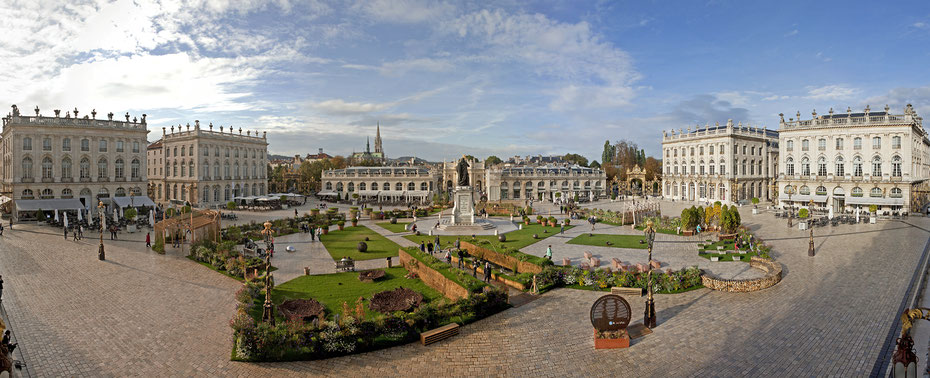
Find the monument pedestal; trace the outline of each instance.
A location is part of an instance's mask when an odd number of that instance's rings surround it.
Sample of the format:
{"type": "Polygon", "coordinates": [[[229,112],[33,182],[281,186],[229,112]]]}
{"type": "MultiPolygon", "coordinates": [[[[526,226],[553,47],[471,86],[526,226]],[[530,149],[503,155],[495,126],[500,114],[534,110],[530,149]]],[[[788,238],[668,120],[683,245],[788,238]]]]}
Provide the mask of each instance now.
{"type": "Polygon", "coordinates": [[[470,225],[475,223],[474,210],[474,190],[469,186],[467,187],[456,187],[453,193],[453,197],[454,205],[452,213],[452,224],[457,225],[470,225]]]}

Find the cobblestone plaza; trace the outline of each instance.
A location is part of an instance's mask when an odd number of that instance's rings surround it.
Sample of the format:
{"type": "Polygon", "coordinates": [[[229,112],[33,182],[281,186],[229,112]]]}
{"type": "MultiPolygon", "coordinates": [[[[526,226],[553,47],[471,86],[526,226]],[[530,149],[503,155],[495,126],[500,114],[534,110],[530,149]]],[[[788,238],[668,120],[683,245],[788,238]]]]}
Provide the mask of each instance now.
{"type": "MultiPolygon", "coordinates": [[[[376,375],[485,376],[730,376],[869,375],[873,370],[930,234],[930,220],[921,217],[875,224],[816,229],[817,257],[807,257],[807,233],[786,227],[771,214],[750,215],[747,210],[742,217],[745,224],[774,246],[774,257],[786,267],[783,282],[760,292],[736,294],[701,289],[679,294],[657,296],[658,325],[653,334],[635,340],[629,349],[594,351],[588,314],[591,303],[603,293],[557,288],[531,302],[462,328],[460,336],[428,347],[415,343],[380,351],[318,361],[249,364],[229,361],[232,342],[228,322],[234,313],[233,294],[241,284],[185,258],[180,250],[169,250],[167,255],[157,255],[144,247],[144,234],[122,234],[119,241],[106,240],[107,261],[96,260],[96,239],[89,237],[80,242],[66,241],[52,228],[18,223],[0,237],[0,271],[5,281],[3,308],[32,376],[148,376],[159,374],[186,376],[372,376],[376,375]]],[[[531,254],[543,251],[547,242],[578,256],[592,247],[563,244],[586,229],[578,227],[523,249],[531,254]]],[[[300,244],[296,264],[330,267],[321,245],[300,244]]],[[[678,245],[660,238],[656,256],[666,252],[671,260],[678,245]]],[[[632,298],[634,321],[643,311],[643,300],[632,298]]],[[[374,225],[367,225],[401,244],[407,241],[374,225]]],[[[666,213],[680,211],[680,204],[662,203],[666,213]]],[[[282,275],[294,269],[281,267],[282,275]]]]}

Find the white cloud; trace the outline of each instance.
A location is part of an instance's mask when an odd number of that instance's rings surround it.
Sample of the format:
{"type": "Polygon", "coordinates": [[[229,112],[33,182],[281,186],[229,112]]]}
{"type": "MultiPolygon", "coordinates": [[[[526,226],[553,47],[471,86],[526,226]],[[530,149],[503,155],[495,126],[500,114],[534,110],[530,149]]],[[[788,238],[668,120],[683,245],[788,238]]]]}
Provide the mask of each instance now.
{"type": "Polygon", "coordinates": [[[930,24],[928,24],[924,22],[915,22],[917,23],[913,23],[912,26],[919,29],[930,29],[930,24]]]}
{"type": "Polygon", "coordinates": [[[451,70],[454,66],[452,62],[444,59],[420,58],[408,59],[384,63],[380,66],[379,71],[384,75],[401,75],[409,71],[443,72],[451,70]]]}
{"type": "Polygon", "coordinates": [[[849,87],[842,85],[829,85],[825,86],[819,87],[810,86],[806,87],[807,93],[806,98],[816,100],[824,100],[847,99],[857,96],[861,91],[858,89],[849,87]]]}
{"type": "Polygon", "coordinates": [[[865,104],[874,104],[873,107],[877,108],[880,103],[882,107],[886,104],[892,107],[891,112],[895,114],[901,114],[907,104],[912,104],[920,116],[927,118],[930,113],[930,85],[921,87],[901,87],[892,89],[885,94],[869,98],[865,100],[865,104]]]}
{"type": "Polygon", "coordinates": [[[444,18],[450,15],[455,11],[455,7],[445,2],[424,0],[361,0],[352,7],[370,18],[378,21],[392,23],[419,23],[444,18]]]}
{"type": "Polygon", "coordinates": [[[384,110],[395,105],[395,103],[373,103],[351,102],[347,102],[341,99],[334,99],[310,104],[310,107],[324,113],[336,115],[349,115],[370,113],[384,110]]]}
{"type": "Polygon", "coordinates": [[[795,29],[789,32],[784,35],[785,37],[789,37],[794,36],[799,34],[799,30],[797,29],[795,29]]]}

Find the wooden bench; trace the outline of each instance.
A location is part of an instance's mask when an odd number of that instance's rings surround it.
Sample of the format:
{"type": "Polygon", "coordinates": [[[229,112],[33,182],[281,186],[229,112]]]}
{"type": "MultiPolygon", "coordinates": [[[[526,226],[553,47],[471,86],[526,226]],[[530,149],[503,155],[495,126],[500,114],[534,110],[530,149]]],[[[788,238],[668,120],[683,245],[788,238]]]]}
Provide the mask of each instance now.
{"type": "Polygon", "coordinates": [[[355,269],[354,264],[354,260],[350,261],[345,261],[338,260],[340,261],[335,261],[335,267],[337,271],[354,271],[355,269]]]}
{"type": "Polygon", "coordinates": [[[645,289],[641,288],[616,287],[615,287],[611,287],[611,294],[619,295],[624,296],[645,296],[645,289]]]}
{"type": "Polygon", "coordinates": [[[420,334],[421,342],[424,346],[452,337],[459,334],[459,328],[460,326],[456,323],[452,323],[445,326],[424,332],[420,334]]]}

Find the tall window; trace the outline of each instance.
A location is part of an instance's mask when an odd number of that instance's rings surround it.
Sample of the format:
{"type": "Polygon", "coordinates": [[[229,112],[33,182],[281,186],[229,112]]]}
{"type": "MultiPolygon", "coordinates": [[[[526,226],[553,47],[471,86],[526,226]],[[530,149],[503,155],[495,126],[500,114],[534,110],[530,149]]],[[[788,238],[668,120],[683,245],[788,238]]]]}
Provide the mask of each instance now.
{"type": "Polygon", "coordinates": [[[172,165],[172,176],[177,177],[178,175],[178,170],[177,161],[174,161],[172,165]]]}
{"type": "Polygon", "coordinates": [[[220,165],[218,161],[214,163],[214,169],[213,173],[214,179],[218,179],[216,180],[222,179],[220,175],[220,165]]]}
{"type": "Polygon", "coordinates": [[[196,177],[195,166],[195,165],[193,160],[188,163],[188,167],[189,175],[192,177],[196,177]]]}
{"type": "Polygon", "coordinates": [[[225,151],[225,157],[229,157],[230,156],[229,152],[229,148],[226,148],[225,151]]]}
{"type": "Polygon", "coordinates": [[[863,195],[863,190],[859,187],[854,187],[851,192],[851,196],[854,197],[862,197],[863,195]]]}
{"type": "Polygon", "coordinates": [[[741,169],[741,173],[739,174],[746,175],[746,168],[747,162],[744,158],[744,160],[742,160],[741,169]]]}
{"type": "Polygon", "coordinates": [[[827,172],[826,163],[826,158],[822,156],[818,158],[818,176],[826,176],[827,172]]]}
{"type": "Polygon", "coordinates": [[[23,150],[32,150],[32,140],[30,137],[27,137],[23,138],[23,150]]]}
{"type": "Polygon", "coordinates": [[[870,197],[882,197],[883,195],[883,193],[881,189],[877,187],[873,187],[870,191],[870,197]]]}
{"type": "Polygon", "coordinates": [[[72,162],[70,158],[66,157],[62,160],[61,167],[61,177],[65,179],[69,179],[72,178],[72,162]]]}
{"type": "Polygon", "coordinates": [[[108,167],[107,160],[104,158],[100,158],[98,161],[98,179],[106,179],[108,176],[108,167]]]}
{"type": "Polygon", "coordinates": [[[879,137],[873,137],[872,140],[873,149],[877,149],[881,148],[881,138],[879,137]]]}
{"type": "Polygon", "coordinates": [[[89,152],[89,140],[85,138],[81,140],[81,151],[87,152],[88,150],[89,152]]]}
{"type": "Polygon", "coordinates": [[[240,153],[238,148],[236,148],[235,150],[234,148],[234,153],[236,158],[240,157],[240,153]]]}
{"type": "Polygon", "coordinates": [[[822,151],[826,149],[826,139],[822,138],[820,139],[818,139],[818,150],[822,151]]]}
{"type": "Polygon", "coordinates": [[[902,175],[901,164],[901,160],[900,156],[894,156],[892,160],[892,176],[895,177],[901,177],[902,175]]]}
{"type": "Polygon", "coordinates": [[[116,148],[117,152],[124,152],[124,142],[122,141],[117,141],[116,144],[116,148]]]}
{"type": "Polygon", "coordinates": [[[724,162],[721,161],[719,165],[719,174],[721,175],[725,175],[725,166],[724,162]]]}
{"type": "Polygon", "coordinates": [[[115,176],[118,180],[124,178],[124,162],[122,158],[118,158],[115,162],[115,176]]]}
{"type": "MultiPolygon", "coordinates": [[[[180,175],[181,177],[185,177],[186,175],[186,164],[182,161],[180,164],[180,175]]],[[[183,152],[183,147],[182,150],[183,152]]]]}
{"type": "Polygon", "coordinates": [[[45,157],[42,162],[41,168],[42,170],[42,179],[51,179],[53,176],[53,168],[52,159],[49,157],[45,157]]]}
{"type": "Polygon", "coordinates": [[[699,155],[704,155],[704,147],[702,146],[700,147],[699,148],[699,155]]]}
{"type": "Polygon", "coordinates": [[[805,139],[803,140],[802,141],[802,151],[808,151],[809,149],[809,140],[805,139]]]}
{"type": "Polygon", "coordinates": [[[901,147],[901,137],[899,136],[896,136],[892,137],[892,148],[895,149],[900,149],[901,147]]]}
{"type": "Polygon", "coordinates": [[[139,160],[134,158],[131,162],[131,176],[132,180],[138,180],[140,177],[141,165],[139,160]]]}
{"type": "Polygon", "coordinates": [[[881,168],[881,159],[879,156],[875,156],[872,161],[872,176],[876,176],[879,177],[882,175],[881,168]]]}
{"type": "Polygon", "coordinates": [[[52,143],[51,138],[45,137],[47,138],[43,138],[43,151],[51,151],[52,149],[52,143]]]}
{"type": "Polygon", "coordinates": [[[898,188],[892,188],[890,192],[890,197],[893,198],[901,198],[903,195],[902,189],[898,188]]]}
{"type": "Polygon", "coordinates": [[[854,157],[853,164],[853,176],[858,177],[862,177],[863,175],[862,162],[861,158],[857,156],[858,157],[854,157]]]}
{"type": "Polygon", "coordinates": [[[34,177],[33,168],[33,162],[31,158],[27,157],[22,160],[22,172],[23,170],[22,177],[24,179],[30,179],[34,177]]]}
{"type": "Polygon", "coordinates": [[[71,147],[70,138],[64,138],[62,141],[62,150],[65,151],[71,151],[71,147]]]}
{"type": "Polygon", "coordinates": [[[842,150],[843,148],[843,138],[837,138],[835,142],[836,148],[836,150],[842,150]]]}
{"type": "Polygon", "coordinates": [[[801,163],[802,172],[801,175],[804,176],[810,176],[810,166],[809,159],[805,157],[803,157],[801,163]]]}
{"type": "Polygon", "coordinates": [[[710,175],[714,175],[715,173],[715,162],[712,160],[711,159],[709,166],[709,173],[710,175]]]}
{"type": "Polygon", "coordinates": [[[862,149],[861,148],[862,140],[860,137],[856,137],[855,139],[854,137],[854,144],[853,148],[856,150],[862,149]]]}
{"type": "Polygon", "coordinates": [[[203,174],[204,179],[209,179],[210,171],[210,166],[208,162],[204,162],[204,170],[203,168],[204,176],[203,174]]]}
{"type": "Polygon", "coordinates": [[[794,143],[793,140],[788,140],[786,144],[786,150],[789,151],[793,151],[794,147],[794,143]]]}
{"type": "Polygon", "coordinates": [[[705,173],[705,168],[704,161],[701,161],[699,167],[699,171],[700,175],[704,175],[705,173]]]}
{"type": "Polygon", "coordinates": [[[99,152],[107,152],[107,141],[105,140],[100,140],[99,143],[99,152]]]}
{"type": "Polygon", "coordinates": [[[89,179],[90,177],[90,164],[88,159],[87,158],[83,158],[80,162],[80,178],[83,179],[89,179]]]}
{"type": "Polygon", "coordinates": [[[139,142],[135,141],[134,140],[132,147],[132,152],[135,153],[139,153],[140,149],[140,145],[139,142]]]}
{"type": "Polygon", "coordinates": [[[209,148],[204,146],[201,146],[201,147],[203,150],[203,156],[209,156],[209,148]]]}
{"type": "Polygon", "coordinates": [[[842,156],[838,156],[835,163],[836,168],[835,173],[836,176],[844,176],[845,172],[844,171],[844,160],[843,160],[842,156]]]}
{"type": "Polygon", "coordinates": [[[714,154],[714,147],[715,146],[711,145],[707,148],[709,148],[709,154],[714,154]]]}

